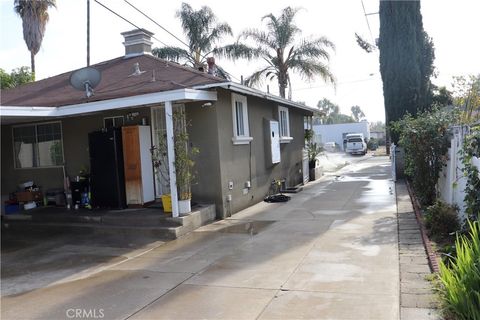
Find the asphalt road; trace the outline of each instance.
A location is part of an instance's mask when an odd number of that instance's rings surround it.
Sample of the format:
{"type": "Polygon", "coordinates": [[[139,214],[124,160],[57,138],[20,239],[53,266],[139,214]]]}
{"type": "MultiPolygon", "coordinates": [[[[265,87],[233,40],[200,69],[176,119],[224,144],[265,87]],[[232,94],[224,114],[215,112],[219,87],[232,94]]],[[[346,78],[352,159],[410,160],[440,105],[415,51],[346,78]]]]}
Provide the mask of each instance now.
{"type": "Polygon", "coordinates": [[[308,185],[287,203],[261,203],[236,214],[231,218],[208,225],[184,237],[167,243],[155,242],[129,247],[98,239],[76,242],[62,237],[49,239],[47,244],[38,244],[44,251],[28,247],[2,253],[2,296],[1,319],[250,319],[399,319],[399,269],[396,203],[388,158],[371,156],[357,157],[342,169],[308,185]],[[56,263],[62,259],[64,263],[59,267],[56,263]]]}

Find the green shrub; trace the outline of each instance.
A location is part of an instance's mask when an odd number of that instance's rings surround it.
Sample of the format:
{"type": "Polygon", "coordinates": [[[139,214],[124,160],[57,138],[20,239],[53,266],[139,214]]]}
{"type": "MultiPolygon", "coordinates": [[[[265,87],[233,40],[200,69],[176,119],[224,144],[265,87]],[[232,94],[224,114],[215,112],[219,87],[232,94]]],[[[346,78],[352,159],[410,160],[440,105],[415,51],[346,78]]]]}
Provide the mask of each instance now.
{"type": "Polygon", "coordinates": [[[440,273],[439,277],[442,284],[440,288],[440,295],[444,304],[444,309],[447,314],[452,316],[456,319],[463,320],[480,320],[480,232],[479,221],[473,222],[468,222],[470,229],[469,236],[465,235],[457,236],[456,243],[456,258],[452,258],[449,268],[440,260],[440,273]]]}
{"type": "Polygon", "coordinates": [[[378,140],[374,138],[370,138],[370,139],[367,144],[368,151],[369,150],[375,150],[377,149],[379,144],[378,145],[378,140]]]}
{"type": "Polygon", "coordinates": [[[472,128],[471,133],[465,137],[461,153],[462,157],[462,162],[464,166],[463,172],[467,180],[467,184],[465,190],[465,197],[464,201],[466,206],[466,212],[470,219],[476,219],[479,217],[480,207],[480,170],[472,163],[473,157],[480,158],[480,128],[472,128]]]}
{"type": "Polygon", "coordinates": [[[428,207],[425,214],[425,225],[428,231],[430,237],[431,237],[435,240],[439,240],[447,238],[453,233],[460,229],[460,226],[457,214],[456,208],[449,205],[439,200],[437,200],[434,204],[428,207]]]}
{"type": "Polygon", "coordinates": [[[433,109],[433,110],[418,113],[416,117],[406,114],[402,119],[391,123],[391,127],[393,134],[399,135],[399,145],[405,149],[405,174],[411,179],[414,190],[421,204],[425,206],[432,205],[437,197],[436,185],[441,171],[444,167],[447,159],[445,156],[450,146],[451,137],[449,127],[456,122],[456,113],[446,110],[433,109]]]}

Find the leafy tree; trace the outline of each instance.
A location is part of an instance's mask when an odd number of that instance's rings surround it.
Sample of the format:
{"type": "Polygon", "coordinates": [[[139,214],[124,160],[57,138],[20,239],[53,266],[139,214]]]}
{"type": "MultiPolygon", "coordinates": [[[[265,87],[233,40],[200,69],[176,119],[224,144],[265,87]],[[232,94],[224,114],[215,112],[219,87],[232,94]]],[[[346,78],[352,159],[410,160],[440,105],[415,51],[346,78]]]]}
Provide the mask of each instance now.
{"type": "Polygon", "coordinates": [[[399,119],[407,112],[414,116],[418,111],[429,109],[431,104],[431,87],[430,78],[433,72],[434,49],[432,40],[423,29],[422,19],[419,1],[380,1],[380,36],[379,40],[380,58],[380,68],[383,84],[384,97],[386,116],[386,124],[399,119]]]}
{"type": "Polygon", "coordinates": [[[361,119],[365,117],[365,115],[363,111],[361,110],[360,106],[356,105],[354,106],[352,106],[351,109],[352,115],[355,121],[355,122],[359,122],[361,119]]]}
{"type": "Polygon", "coordinates": [[[373,131],[385,131],[385,123],[381,121],[378,121],[370,123],[370,130],[373,131]]]}
{"type": "Polygon", "coordinates": [[[338,114],[339,112],[339,106],[335,104],[329,100],[325,98],[324,98],[317,103],[317,107],[319,110],[319,112],[314,112],[313,120],[313,124],[318,124],[327,123],[327,119],[329,119],[330,118],[332,114],[338,114]]]}
{"type": "Polygon", "coordinates": [[[348,123],[356,122],[351,116],[340,113],[340,109],[338,105],[325,98],[316,103],[320,113],[314,114],[314,124],[329,124],[348,123]]]}
{"type": "Polygon", "coordinates": [[[352,123],[356,122],[350,115],[342,114],[343,113],[339,113],[337,114],[332,114],[327,120],[327,124],[333,124],[348,123],[352,123]]]}
{"type": "Polygon", "coordinates": [[[327,117],[331,116],[333,114],[338,114],[339,112],[339,106],[335,104],[329,100],[325,98],[324,98],[317,103],[317,108],[327,117]]]}
{"type": "Polygon", "coordinates": [[[452,92],[448,91],[445,86],[438,87],[434,85],[432,85],[432,105],[440,107],[445,107],[453,105],[453,97],[452,92]]]}
{"type": "Polygon", "coordinates": [[[28,82],[34,81],[33,75],[30,71],[29,67],[24,66],[19,68],[12,70],[10,74],[6,73],[3,69],[0,68],[0,75],[1,83],[0,88],[3,89],[13,88],[28,82]]]}
{"type": "Polygon", "coordinates": [[[473,123],[476,121],[480,120],[480,74],[476,76],[472,75],[468,77],[460,76],[454,78],[453,86],[454,104],[462,113],[461,118],[463,122],[468,123],[473,123]]]}
{"type": "Polygon", "coordinates": [[[41,46],[45,32],[46,26],[49,19],[48,9],[52,7],[56,7],[56,0],[14,0],[14,11],[21,17],[23,26],[23,36],[26,43],[27,47],[31,54],[31,68],[33,76],[35,75],[35,56],[38,52],[41,46]]]}
{"type": "Polygon", "coordinates": [[[266,21],[267,30],[249,29],[243,32],[236,43],[225,47],[220,53],[229,58],[260,58],[266,61],[266,65],[252,74],[246,81],[246,85],[254,85],[260,83],[266,78],[270,80],[277,78],[280,96],[286,98],[286,88],[290,87],[289,98],[291,98],[291,92],[290,71],[297,72],[306,80],[311,80],[316,76],[322,77],[326,82],[335,83],[335,79],[328,66],[330,55],[329,50],[336,49],[333,43],[325,37],[320,37],[312,40],[305,39],[295,42],[301,32],[294,22],[295,17],[299,10],[298,8],[285,7],[279,16],[275,16],[271,13],[263,17],[261,21],[266,21]],[[253,45],[241,43],[242,39],[252,41],[253,45]]]}
{"type": "MultiPolygon", "coordinates": [[[[198,10],[194,10],[188,3],[182,3],[181,8],[175,15],[181,20],[182,28],[188,40],[189,49],[187,50],[177,47],[171,46],[160,48],[154,48],[151,53],[160,58],[172,60],[178,62],[182,62],[196,69],[204,68],[205,64],[207,63],[206,56],[216,53],[217,48],[215,46],[224,36],[233,35],[231,28],[227,23],[219,23],[217,18],[211,9],[207,6],[203,6],[198,10]]],[[[228,75],[221,67],[217,66],[218,75],[228,79],[228,75]]]]}

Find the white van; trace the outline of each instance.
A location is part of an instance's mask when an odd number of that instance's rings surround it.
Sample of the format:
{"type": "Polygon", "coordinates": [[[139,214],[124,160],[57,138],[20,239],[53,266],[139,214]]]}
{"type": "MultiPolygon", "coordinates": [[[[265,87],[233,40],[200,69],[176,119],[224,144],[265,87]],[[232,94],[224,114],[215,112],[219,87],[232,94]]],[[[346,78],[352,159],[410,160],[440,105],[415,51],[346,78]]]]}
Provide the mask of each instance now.
{"type": "Polygon", "coordinates": [[[353,155],[354,154],[358,154],[365,155],[367,152],[367,145],[365,142],[364,138],[363,133],[353,133],[351,134],[347,134],[346,137],[346,152],[353,155]]]}

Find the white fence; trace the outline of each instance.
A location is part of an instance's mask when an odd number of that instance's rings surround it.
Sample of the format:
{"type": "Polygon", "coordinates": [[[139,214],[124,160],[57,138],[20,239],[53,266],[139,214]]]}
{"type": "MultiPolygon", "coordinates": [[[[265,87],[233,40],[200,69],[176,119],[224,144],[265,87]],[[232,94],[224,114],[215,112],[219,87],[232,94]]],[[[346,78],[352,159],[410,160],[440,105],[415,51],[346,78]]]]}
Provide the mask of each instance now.
{"type": "MultiPolygon", "coordinates": [[[[447,164],[440,175],[437,185],[437,189],[442,200],[452,205],[458,206],[459,210],[459,218],[462,220],[466,218],[465,213],[464,196],[465,197],[466,178],[463,173],[463,166],[460,153],[465,136],[469,134],[469,127],[463,126],[456,126],[452,128],[453,130],[453,137],[451,141],[451,145],[447,154],[448,157],[447,164]]],[[[473,162],[480,170],[480,159],[474,157],[473,162]]]]}

